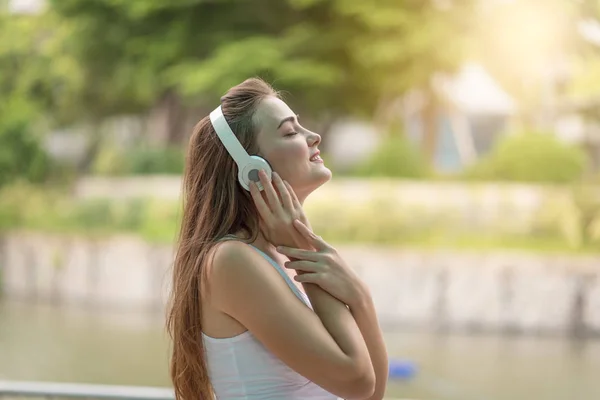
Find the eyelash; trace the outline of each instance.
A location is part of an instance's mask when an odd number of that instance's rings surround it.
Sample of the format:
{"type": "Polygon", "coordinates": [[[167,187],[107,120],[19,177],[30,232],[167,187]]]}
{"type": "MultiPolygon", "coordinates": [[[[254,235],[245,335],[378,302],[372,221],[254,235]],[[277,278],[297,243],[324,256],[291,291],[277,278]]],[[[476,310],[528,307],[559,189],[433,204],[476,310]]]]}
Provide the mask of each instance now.
{"type": "Polygon", "coordinates": [[[288,137],[293,136],[297,134],[297,132],[293,131],[295,132],[291,132],[285,135],[284,136],[284,137],[288,137]]]}

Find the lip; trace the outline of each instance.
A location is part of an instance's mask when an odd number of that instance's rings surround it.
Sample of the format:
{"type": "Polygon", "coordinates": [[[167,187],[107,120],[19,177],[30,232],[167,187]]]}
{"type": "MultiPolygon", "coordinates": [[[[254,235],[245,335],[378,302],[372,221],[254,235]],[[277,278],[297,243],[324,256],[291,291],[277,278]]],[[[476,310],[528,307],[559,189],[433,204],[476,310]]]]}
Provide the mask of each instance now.
{"type": "Polygon", "coordinates": [[[323,162],[319,160],[317,161],[312,161],[312,158],[315,157],[316,157],[320,155],[320,151],[318,149],[314,154],[309,157],[309,161],[314,162],[323,162]]]}

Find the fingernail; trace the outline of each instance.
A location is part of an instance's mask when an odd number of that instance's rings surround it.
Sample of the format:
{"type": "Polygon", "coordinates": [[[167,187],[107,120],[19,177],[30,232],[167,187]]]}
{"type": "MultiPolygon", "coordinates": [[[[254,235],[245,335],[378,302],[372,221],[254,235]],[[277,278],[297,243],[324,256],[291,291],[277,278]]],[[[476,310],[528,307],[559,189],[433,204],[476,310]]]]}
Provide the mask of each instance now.
{"type": "Polygon", "coordinates": [[[274,177],[278,177],[279,176],[274,170],[272,173],[273,178],[274,177]]]}
{"type": "Polygon", "coordinates": [[[283,248],[282,246],[278,246],[276,249],[277,252],[280,252],[284,249],[283,248]]]}

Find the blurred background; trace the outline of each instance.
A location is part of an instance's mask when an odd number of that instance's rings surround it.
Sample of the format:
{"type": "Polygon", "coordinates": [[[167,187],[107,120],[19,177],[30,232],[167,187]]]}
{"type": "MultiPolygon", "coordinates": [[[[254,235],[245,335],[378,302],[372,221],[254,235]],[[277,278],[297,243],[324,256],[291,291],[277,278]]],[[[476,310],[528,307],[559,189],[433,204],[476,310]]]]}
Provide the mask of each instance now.
{"type": "Polygon", "coordinates": [[[179,187],[185,149],[193,125],[215,107],[220,96],[230,87],[254,75],[274,84],[307,127],[323,135],[322,156],[335,177],[308,200],[306,206],[314,230],[335,245],[371,287],[395,368],[387,396],[428,400],[600,399],[600,49],[600,0],[571,0],[0,0],[0,380],[52,381],[169,387],[169,341],[164,329],[164,305],[169,283],[169,270],[180,212],[179,187]]]}

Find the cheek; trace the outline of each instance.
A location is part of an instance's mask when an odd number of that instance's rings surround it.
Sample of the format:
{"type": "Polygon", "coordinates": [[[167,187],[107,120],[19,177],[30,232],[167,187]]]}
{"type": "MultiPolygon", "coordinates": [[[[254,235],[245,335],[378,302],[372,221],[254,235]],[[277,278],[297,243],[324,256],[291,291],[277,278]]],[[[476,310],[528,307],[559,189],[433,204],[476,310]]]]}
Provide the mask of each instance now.
{"type": "Polygon", "coordinates": [[[266,155],[266,157],[273,168],[276,171],[285,179],[292,180],[295,171],[298,171],[298,168],[307,163],[309,155],[308,154],[308,149],[306,145],[301,143],[291,143],[273,150],[266,155]]]}

